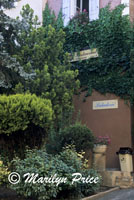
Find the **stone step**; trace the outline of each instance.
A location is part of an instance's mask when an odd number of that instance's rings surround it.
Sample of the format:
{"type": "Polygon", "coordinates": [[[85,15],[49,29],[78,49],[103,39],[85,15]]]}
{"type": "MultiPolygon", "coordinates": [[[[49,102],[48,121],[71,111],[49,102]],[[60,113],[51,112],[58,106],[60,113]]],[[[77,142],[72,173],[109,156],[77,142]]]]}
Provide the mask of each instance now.
{"type": "Polygon", "coordinates": [[[115,185],[121,187],[125,187],[123,186],[128,187],[133,187],[134,185],[134,180],[132,176],[130,177],[116,177],[115,181],[115,185]]]}
{"type": "Polygon", "coordinates": [[[129,172],[113,171],[104,171],[99,173],[101,174],[103,181],[103,186],[114,187],[118,186],[119,187],[134,187],[134,176],[129,172]]]}

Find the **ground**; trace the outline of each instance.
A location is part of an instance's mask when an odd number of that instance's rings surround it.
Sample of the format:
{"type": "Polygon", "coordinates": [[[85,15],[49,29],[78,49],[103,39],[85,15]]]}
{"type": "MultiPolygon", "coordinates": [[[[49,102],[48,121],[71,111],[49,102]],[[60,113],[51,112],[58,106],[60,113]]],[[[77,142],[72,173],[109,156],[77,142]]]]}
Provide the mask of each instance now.
{"type": "Polygon", "coordinates": [[[134,188],[130,189],[123,189],[117,190],[105,195],[106,196],[96,199],[99,200],[134,200],[134,188]]]}

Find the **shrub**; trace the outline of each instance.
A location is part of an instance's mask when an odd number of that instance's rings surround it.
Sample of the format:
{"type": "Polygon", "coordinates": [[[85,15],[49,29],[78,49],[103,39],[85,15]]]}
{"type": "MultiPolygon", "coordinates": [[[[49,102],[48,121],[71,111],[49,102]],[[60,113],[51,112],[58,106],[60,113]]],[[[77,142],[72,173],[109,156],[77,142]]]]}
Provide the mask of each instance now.
{"type": "MultiPolygon", "coordinates": [[[[25,173],[32,173],[39,174],[39,177],[50,177],[54,175],[55,174],[57,174],[57,177],[67,177],[68,181],[63,185],[61,184],[56,186],[56,184],[47,183],[41,184],[25,183],[23,179],[19,184],[15,185],[13,185],[13,189],[15,189],[18,194],[23,195],[27,197],[35,198],[41,200],[51,199],[57,196],[60,191],[64,189],[69,189],[74,188],[75,190],[76,185],[75,185],[71,187],[71,176],[75,171],[75,169],[71,166],[68,165],[59,157],[63,155],[62,154],[54,157],[48,154],[44,151],[38,150],[35,150],[31,151],[27,151],[26,156],[27,157],[23,160],[17,159],[19,160],[14,160],[15,168],[15,169],[21,176],[22,178],[25,173]]],[[[72,162],[77,162],[74,158],[72,162]]]]}
{"type": "Polygon", "coordinates": [[[75,147],[74,145],[67,145],[64,149],[63,147],[63,151],[61,151],[58,155],[59,158],[65,163],[69,166],[71,166],[75,169],[77,170],[78,173],[82,168],[83,166],[82,160],[81,158],[84,158],[79,156],[81,155],[80,153],[80,155],[76,152],[75,147]]]}
{"type": "Polygon", "coordinates": [[[84,178],[85,177],[89,177],[87,176],[94,177],[99,177],[99,181],[96,185],[96,183],[87,183],[89,184],[85,183],[81,183],[81,191],[83,195],[83,196],[87,196],[95,194],[100,188],[101,180],[102,182],[102,177],[99,175],[98,174],[94,169],[89,169],[91,170],[83,170],[82,174],[84,178]]]}
{"type": "Polygon", "coordinates": [[[81,125],[80,123],[76,123],[76,124],[70,126],[56,133],[53,129],[49,135],[48,144],[46,145],[48,153],[56,153],[61,152],[62,148],[68,144],[74,144],[77,152],[82,151],[80,150],[92,149],[94,144],[94,137],[91,131],[85,126],[87,125],[81,125]]]}
{"type": "Polygon", "coordinates": [[[10,170],[9,172],[8,167],[3,164],[3,161],[0,161],[0,186],[3,185],[1,186],[9,184],[8,183],[8,178],[7,178],[10,173],[10,170]]]}
{"type": "Polygon", "coordinates": [[[42,99],[36,96],[37,95],[25,94],[17,94],[15,95],[8,95],[10,96],[2,95],[0,97],[0,148],[1,154],[4,158],[7,154],[7,156],[12,158],[14,153],[19,152],[22,156],[26,145],[33,148],[35,146],[39,146],[42,144],[43,140],[48,132],[49,126],[51,125],[52,119],[52,115],[53,113],[50,100],[42,99]]]}
{"type": "MultiPolygon", "coordinates": [[[[52,199],[56,198],[61,199],[65,199],[65,198],[69,199],[70,196],[81,195],[81,197],[84,193],[84,185],[80,183],[80,181],[76,182],[72,185],[72,174],[78,172],[82,174],[83,173],[82,164],[80,157],[78,157],[77,152],[69,148],[66,148],[65,150],[58,155],[53,156],[49,154],[48,154],[43,150],[32,150],[26,152],[26,158],[23,160],[17,159],[13,161],[15,168],[14,170],[19,173],[21,177],[21,181],[17,184],[15,185],[11,185],[11,188],[15,190],[19,194],[33,199],[42,200],[52,199]],[[39,183],[26,183],[25,181],[27,177],[24,179],[23,175],[27,173],[31,173],[30,174],[34,173],[34,175],[38,174],[38,178],[41,177],[49,177],[49,178],[55,175],[56,174],[58,178],[67,178],[67,181],[56,185],[56,182],[55,184],[46,182],[46,180],[43,184],[39,183]],[[71,162],[70,159],[70,155],[71,157],[71,162]]],[[[92,187],[89,183],[86,189],[88,190],[89,189],[91,194],[95,191],[94,188],[94,184],[92,187]]],[[[93,175],[92,171],[88,170],[87,171],[88,175],[93,175]]],[[[98,177],[97,173],[94,172],[94,175],[98,177]]],[[[99,187],[100,183],[101,182],[97,183],[97,187],[99,187]]],[[[83,172],[86,173],[86,170],[83,172]]]]}
{"type": "MultiPolygon", "coordinates": [[[[18,159],[14,161],[15,163],[15,170],[19,173],[22,178],[24,174],[28,173],[33,174],[31,173],[39,174],[39,177],[50,177],[56,173],[56,168],[53,166],[56,166],[58,162],[55,157],[55,164],[54,162],[54,158],[52,161],[51,157],[46,152],[38,150],[34,150],[32,151],[27,151],[26,156],[27,157],[23,160],[18,159]]],[[[22,181],[18,184],[12,186],[12,188],[16,190],[16,191],[19,195],[23,195],[25,197],[30,197],[34,199],[44,200],[49,199],[53,198],[51,197],[56,197],[58,192],[61,189],[54,184],[51,184],[47,183],[41,184],[25,183],[24,180],[20,180],[22,181]]],[[[63,165],[64,167],[64,163],[60,163],[62,162],[59,163],[60,167],[63,165]]]]}
{"type": "Polygon", "coordinates": [[[10,96],[2,95],[0,97],[0,134],[4,133],[8,135],[12,134],[17,131],[22,130],[26,130],[30,124],[35,124],[33,125],[38,126],[47,129],[50,125],[52,118],[52,112],[51,103],[49,100],[43,99],[40,98],[35,95],[28,94],[22,95],[24,94],[18,94],[14,95],[8,95],[10,96]]]}

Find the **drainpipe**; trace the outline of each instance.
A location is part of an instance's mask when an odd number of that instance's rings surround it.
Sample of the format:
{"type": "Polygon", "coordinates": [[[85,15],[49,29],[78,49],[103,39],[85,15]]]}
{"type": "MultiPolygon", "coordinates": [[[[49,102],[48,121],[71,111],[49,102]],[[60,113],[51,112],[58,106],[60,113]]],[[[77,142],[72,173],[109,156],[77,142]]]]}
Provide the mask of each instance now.
{"type": "Polygon", "coordinates": [[[129,0],[129,6],[130,4],[129,8],[130,14],[130,18],[131,22],[134,22],[134,0],[129,0]]]}
{"type": "MultiPolygon", "coordinates": [[[[132,144],[132,148],[134,151],[134,105],[131,105],[131,132],[132,144]]],[[[129,0],[129,6],[130,20],[133,24],[134,21],[134,0],[129,0]]],[[[132,48],[131,55],[131,59],[130,57],[131,61],[131,64],[132,66],[130,66],[132,71],[133,74],[134,72],[133,68],[134,66],[133,67],[134,64],[134,59],[133,58],[134,54],[134,50],[132,48]]],[[[134,155],[133,157],[133,165],[134,163],[134,155]]]]}

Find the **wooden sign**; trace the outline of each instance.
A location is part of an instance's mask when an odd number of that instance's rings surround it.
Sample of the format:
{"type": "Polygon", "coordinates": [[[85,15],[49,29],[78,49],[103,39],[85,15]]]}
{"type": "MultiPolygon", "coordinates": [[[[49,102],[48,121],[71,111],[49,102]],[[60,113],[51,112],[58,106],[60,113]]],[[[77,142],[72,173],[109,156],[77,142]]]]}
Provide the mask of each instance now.
{"type": "Polygon", "coordinates": [[[118,108],[118,100],[106,100],[104,101],[93,101],[93,110],[108,109],[114,109],[118,108]]]}
{"type": "Polygon", "coordinates": [[[90,49],[86,50],[80,51],[80,53],[75,52],[72,58],[72,56],[71,55],[70,53],[71,61],[71,62],[75,62],[81,60],[86,60],[86,59],[98,57],[98,54],[96,49],[90,49]]]}

